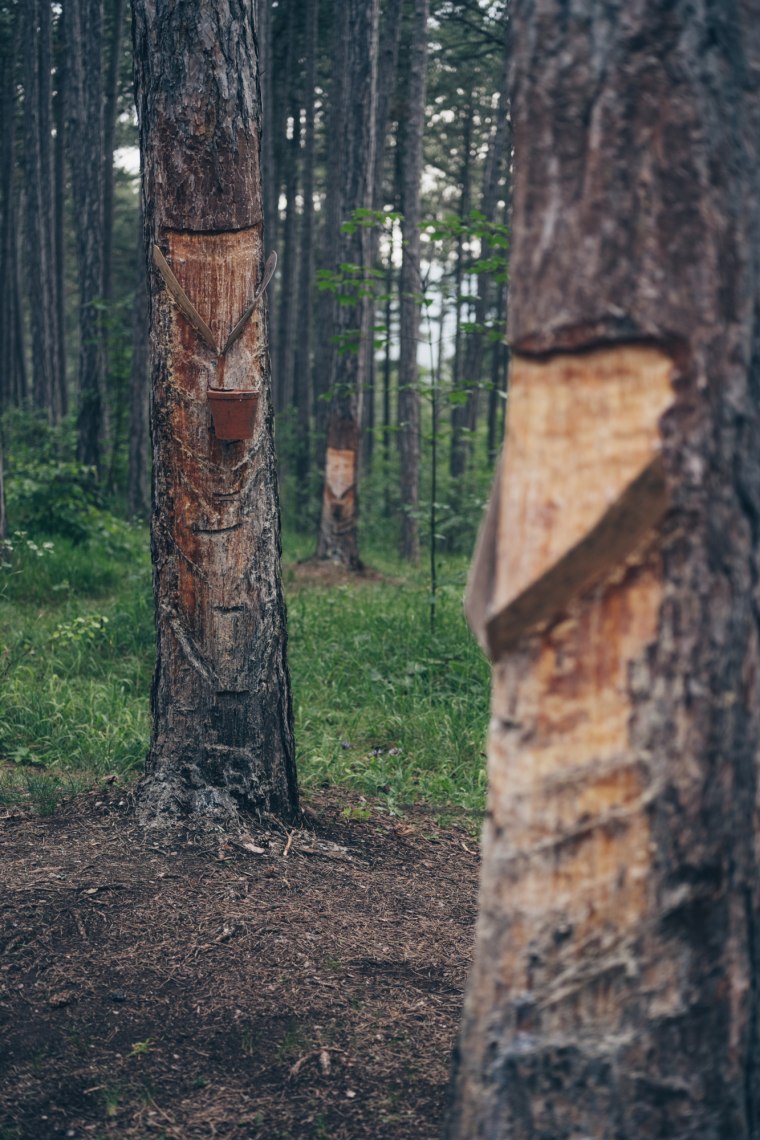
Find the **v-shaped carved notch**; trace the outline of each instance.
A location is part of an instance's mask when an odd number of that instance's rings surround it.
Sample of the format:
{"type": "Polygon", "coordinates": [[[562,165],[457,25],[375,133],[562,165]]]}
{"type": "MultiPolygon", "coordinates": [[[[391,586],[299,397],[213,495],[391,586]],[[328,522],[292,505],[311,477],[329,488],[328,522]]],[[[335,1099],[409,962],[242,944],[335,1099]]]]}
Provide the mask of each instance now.
{"type": "Polygon", "coordinates": [[[191,325],[217,356],[222,358],[240,336],[257,307],[275,271],[277,263],[277,254],[273,251],[267,260],[261,283],[252,300],[230,334],[220,353],[210,329],[203,320],[187,296],[157,244],[153,244],[152,249],[153,260],[176,303],[191,325]]]}

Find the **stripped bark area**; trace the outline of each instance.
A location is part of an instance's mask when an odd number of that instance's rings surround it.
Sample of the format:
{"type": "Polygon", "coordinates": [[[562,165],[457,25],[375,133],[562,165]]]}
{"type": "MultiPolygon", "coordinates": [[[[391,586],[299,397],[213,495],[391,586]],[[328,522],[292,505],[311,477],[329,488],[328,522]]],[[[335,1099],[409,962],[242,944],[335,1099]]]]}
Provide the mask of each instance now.
{"type": "Polygon", "coordinates": [[[291,702],[287,667],[285,613],[280,576],[280,541],[265,301],[256,307],[237,338],[231,336],[265,280],[259,164],[259,99],[253,31],[248,4],[179,6],[159,22],[152,2],[134,4],[134,24],[144,172],[144,202],[148,250],[157,245],[171,273],[151,268],[152,427],[154,456],[152,537],[159,654],[153,688],[154,725],[146,777],[140,789],[140,815],[147,823],[190,811],[234,819],[239,808],[290,817],[297,809],[291,702]],[[207,396],[208,388],[239,389],[258,392],[252,439],[225,441],[215,435],[207,396]],[[172,273],[199,320],[190,320],[167,285],[172,273]]]}
{"type": "Polygon", "coordinates": [[[760,308],[757,291],[760,233],[755,187],[758,170],[760,11],[755,0],[696,9],[684,0],[576,7],[542,0],[522,0],[514,6],[513,116],[516,152],[510,311],[513,360],[506,445],[470,581],[469,617],[494,662],[488,802],[475,959],[455,1063],[449,1137],[525,1140],[760,1138],[758,1007],[758,742],[760,738],[760,464],[755,441],[760,430],[760,308]]]}
{"type": "Polygon", "coordinates": [[[362,564],[359,556],[357,527],[358,511],[358,469],[359,425],[355,419],[343,420],[334,418],[330,421],[325,463],[325,476],[319,540],[317,557],[342,563],[352,570],[361,570],[362,564]]]}

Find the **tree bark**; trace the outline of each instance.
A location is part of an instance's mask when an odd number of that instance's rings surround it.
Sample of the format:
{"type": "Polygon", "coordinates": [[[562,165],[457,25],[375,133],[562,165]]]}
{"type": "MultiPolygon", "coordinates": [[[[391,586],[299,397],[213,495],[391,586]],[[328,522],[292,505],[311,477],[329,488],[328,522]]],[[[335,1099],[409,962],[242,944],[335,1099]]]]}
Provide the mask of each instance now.
{"type": "MultiPolygon", "coordinates": [[[[280,526],[275,464],[266,306],[259,304],[240,336],[222,356],[213,351],[173,301],[156,270],[150,274],[153,476],[152,538],[158,653],[153,689],[153,730],[146,777],[139,791],[141,818],[147,822],[194,811],[233,821],[239,809],[292,817],[298,808],[286,646],[286,621],[280,574],[280,526]],[[215,434],[207,397],[208,387],[256,392],[252,439],[227,442],[215,434]]],[[[142,158],[146,243],[158,246],[218,346],[224,345],[262,280],[264,261],[260,157],[260,92],[250,4],[245,0],[158,6],[154,0],[134,0],[133,25],[142,158]]]]}
{"type": "Polygon", "coordinates": [[[398,389],[398,406],[401,505],[400,557],[417,564],[420,551],[419,528],[420,400],[418,381],[417,356],[421,305],[420,246],[420,182],[422,166],[426,96],[428,0],[414,0],[406,98],[403,120],[399,125],[399,143],[401,154],[402,261],[400,279],[400,331],[398,389]]]}
{"type": "MultiPolygon", "coordinates": [[[[358,461],[361,424],[361,405],[366,359],[362,348],[369,333],[369,305],[361,289],[353,304],[336,305],[335,329],[342,349],[336,357],[328,423],[322,512],[316,558],[336,561],[355,571],[361,567],[358,548],[358,461]]],[[[346,0],[343,10],[344,56],[347,60],[344,117],[345,131],[339,153],[342,160],[342,211],[344,219],[350,219],[356,208],[370,208],[375,139],[375,111],[379,1],[375,0],[346,0]]],[[[360,276],[369,268],[369,238],[367,229],[359,226],[353,232],[340,234],[338,265],[355,265],[360,276]]]]}
{"type": "Polygon", "coordinates": [[[524,0],[515,5],[512,104],[516,154],[509,321],[512,355],[506,451],[470,578],[469,615],[494,660],[487,815],[476,948],[456,1062],[449,1137],[717,1140],[760,1137],[757,753],[760,736],[758,562],[760,551],[760,337],[758,179],[760,12],[755,0],[695,7],[685,0],[579,6],[524,0]]]}
{"type": "Polygon", "coordinates": [[[300,270],[299,274],[297,307],[299,323],[295,349],[294,380],[294,397],[297,421],[295,459],[296,513],[299,523],[304,523],[308,508],[311,456],[312,422],[312,406],[311,359],[313,334],[314,246],[314,188],[316,149],[315,126],[316,70],[318,48],[319,0],[307,0],[305,22],[306,39],[305,50],[304,101],[305,109],[303,171],[303,210],[301,220],[300,270]]]}
{"type": "MultiPolygon", "coordinates": [[[[464,234],[460,232],[457,238],[457,244],[454,277],[455,305],[455,332],[452,371],[452,394],[456,397],[451,407],[451,433],[449,466],[450,474],[454,480],[460,479],[463,468],[462,455],[462,433],[464,418],[464,409],[460,400],[462,396],[463,347],[462,316],[462,293],[464,278],[464,234]]],[[[472,132],[473,128],[474,107],[471,99],[467,104],[463,126],[463,149],[460,182],[459,219],[463,227],[470,214],[471,199],[472,132]]]]}
{"type": "Polygon", "coordinates": [[[54,194],[53,213],[55,261],[55,302],[57,313],[59,406],[61,415],[65,417],[69,410],[67,364],[65,296],[65,203],[66,187],[65,162],[67,65],[64,20],[64,11],[62,6],[55,29],[55,91],[53,99],[53,114],[56,132],[54,146],[54,194]]]}
{"type": "Polygon", "coordinates": [[[150,381],[149,336],[150,321],[148,285],[143,246],[142,209],[139,215],[141,219],[135,277],[135,297],[133,315],[132,354],[130,376],[129,435],[127,497],[129,512],[132,517],[143,518],[149,516],[150,498],[148,481],[149,467],[149,385],[150,381]]]}
{"type": "Polygon", "coordinates": [[[2,241],[0,250],[0,407],[12,404],[20,404],[26,396],[26,379],[24,356],[18,247],[19,215],[19,196],[16,176],[16,135],[17,113],[16,61],[21,43],[22,22],[20,9],[16,8],[7,38],[2,45],[2,114],[0,187],[2,212],[2,241]]]}
{"type": "Polygon", "coordinates": [[[111,0],[111,20],[105,88],[104,116],[103,231],[103,299],[107,303],[111,300],[112,258],[114,216],[114,162],[115,134],[118,105],[119,76],[124,10],[124,0],[111,0]]]}
{"type": "Polygon", "coordinates": [[[26,196],[26,258],[29,298],[32,368],[32,395],[35,408],[45,413],[51,423],[60,419],[57,321],[53,192],[51,71],[52,67],[52,28],[49,0],[30,0],[25,10],[26,16],[23,38],[24,70],[24,157],[26,196]]]}
{"type": "MultiPolygon", "coordinates": [[[[460,479],[464,476],[470,464],[477,425],[483,374],[486,337],[486,324],[488,320],[492,283],[490,274],[482,271],[478,276],[478,290],[474,314],[475,329],[466,337],[462,373],[462,385],[468,395],[462,417],[463,432],[459,445],[455,450],[453,474],[460,479]]],[[[508,113],[509,29],[507,25],[502,75],[499,93],[499,102],[486,156],[480,204],[480,214],[490,224],[496,223],[503,170],[508,170],[511,154],[510,122],[508,113]]],[[[492,247],[485,237],[481,242],[480,257],[483,261],[492,256],[492,247]]]]}
{"type": "MultiPolygon", "coordinates": [[[[313,382],[315,406],[316,452],[321,460],[324,454],[329,410],[329,394],[333,389],[336,354],[335,344],[337,309],[334,296],[329,290],[321,290],[316,297],[316,337],[313,382]]],[[[327,114],[328,124],[327,157],[331,154],[330,141],[343,139],[346,133],[347,35],[343,27],[349,14],[346,5],[339,5],[333,10],[332,45],[332,62],[327,114]]],[[[339,244],[342,215],[342,164],[339,153],[335,161],[327,161],[321,238],[319,256],[319,269],[337,272],[340,262],[339,244]]]]}
{"type": "Polygon", "coordinates": [[[293,405],[296,325],[296,299],[298,260],[298,223],[297,198],[300,151],[300,109],[299,36],[296,5],[292,3],[288,10],[286,62],[284,71],[287,112],[285,137],[280,141],[284,169],[285,213],[280,253],[281,264],[277,334],[276,372],[273,379],[276,411],[281,412],[293,405]],[[287,130],[288,121],[293,125],[287,130]]]}
{"type": "MultiPolygon", "coordinates": [[[[375,132],[376,136],[372,197],[372,210],[381,211],[385,204],[384,188],[388,134],[391,120],[392,98],[396,87],[399,46],[402,22],[403,0],[388,0],[382,7],[380,22],[375,132]]],[[[363,469],[370,472],[375,444],[376,360],[374,329],[376,321],[376,301],[372,292],[369,298],[369,311],[368,323],[373,335],[368,338],[366,346],[366,396],[364,414],[363,469]]],[[[379,263],[379,226],[373,226],[370,232],[370,263],[377,271],[382,269],[379,263]]]]}
{"type": "Polygon", "coordinates": [[[68,105],[68,146],[71,174],[72,202],[79,274],[79,332],[77,454],[80,462],[100,469],[103,463],[105,428],[104,372],[105,366],[99,304],[103,295],[103,93],[101,61],[102,43],[102,0],[68,0],[65,11],[65,26],[69,68],[68,105]]]}

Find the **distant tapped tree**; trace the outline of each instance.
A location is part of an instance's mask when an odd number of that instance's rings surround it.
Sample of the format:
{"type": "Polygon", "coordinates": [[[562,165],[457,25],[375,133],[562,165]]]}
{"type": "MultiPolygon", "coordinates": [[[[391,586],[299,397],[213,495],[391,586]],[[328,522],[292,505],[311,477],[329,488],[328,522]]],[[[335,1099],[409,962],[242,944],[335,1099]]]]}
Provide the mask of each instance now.
{"type": "Polygon", "coordinates": [[[274,453],[265,287],[271,261],[265,265],[260,162],[260,93],[252,9],[250,0],[133,0],[133,23],[136,89],[141,143],[146,250],[150,266],[150,335],[152,386],[153,488],[152,536],[158,655],[153,687],[153,730],[146,775],[139,790],[139,814],[147,823],[192,812],[233,819],[239,809],[288,818],[298,810],[290,689],[286,655],[286,618],[280,576],[280,527],[274,453]]]}
{"type": "Polygon", "coordinates": [[[342,232],[335,234],[335,247],[330,250],[331,270],[356,275],[355,291],[333,299],[331,323],[339,351],[332,356],[329,383],[330,400],[327,420],[324,486],[316,558],[339,563],[354,571],[361,568],[358,543],[358,482],[362,400],[367,371],[367,353],[362,349],[371,332],[369,327],[370,305],[364,281],[370,268],[371,244],[369,228],[349,222],[355,211],[371,208],[375,145],[379,0],[346,0],[335,7],[336,31],[336,65],[345,78],[333,88],[342,105],[334,110],[341,136],[332,140],[333,158],[340,170],[339,215],[345,220],[342,232]]]}
{"type": "Polygon", "coordinates": [[[760,6],[757,1],[615,0],[605,4],[515,0],[512,111],[515,153],[509,311],[511,360],[507,443],[470,581],[469,616],[493,662],[488,799],[476,944],[454,1074],[449,1140],[652,1140],[757,1140],[760,1134],[760,826],[758,812],[760,737],[760,217],[757,189],[760,178],[760,6]]]}

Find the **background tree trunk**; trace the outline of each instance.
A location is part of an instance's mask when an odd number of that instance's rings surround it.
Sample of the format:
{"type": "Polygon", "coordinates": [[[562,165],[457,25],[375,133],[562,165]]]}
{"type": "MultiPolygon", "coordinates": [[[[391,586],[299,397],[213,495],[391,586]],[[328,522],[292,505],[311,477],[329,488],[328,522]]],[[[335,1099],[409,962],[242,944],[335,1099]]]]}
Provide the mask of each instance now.
{"type": "MultiPolygon", "coordinates": [[[[266,307],[260,305],[222,363],[175,306],[155,270],[150,279],[154,482],[152,537],[159,655],[153,687],[153,730],[146,778],[140,788],[141,815],[146,822],[190,810],[233,818],[238,808],[290,817],[298,810],[284,606],[280,576],[279,508],[276,483],[266,307]],[[207,387],[245,388],[259,393],[252,441],[226,442],[215,437],[207,400],[207,387]]],[[[152,0],[135,0],[133,7],[137,97],[144,171],[143,197],[147,246],[157,242],[218,344],[224,344],[262,278],[264,262],[260,157],[260,93],[250,5],[245,1],[176,5],[158,17],[152,0]]]]}
{"type": "Polygon", "coordinates": [[[144,255],[143,228],[141,223],[139,236],[137,264],[135,270],[135,302],[133,317],[132,355],[130,377],[129,433],[127,499],[129,512],[132,517],[145,518],[149,514],[150,498],[148,479],[149,471],[149,384],[150,380],[149,337],[150,322],[148,284],[144,255]]]}
{"type": "Polygon", "coordinates": [[[754,79],[760,66],[760,21],[755,0],[696,9],[685,0],[587,6],[582,12],[527,0],[514,7],[513,113],[516,161],[510,307],[512,356],[507,450],[471,579],[470,612],[494,659],[488,802],[476,950],[455,1070],[455,1102],[448,1135],[464,1138],[741,1138],[760,1136],[758,983],[757,748],[760,737],[758,566],[760,535],[760,309],[758,303],[758,101],[754,79]]]}
{"type": "Polygon", "coordinates": [[[312,402],[311,363],[313,322],[312,318],[314,278],[314,186],[316,151],[315,128],[316,69],[318,48],[319,0],[307,0],[305,23],[305,49],[304,102],[305,106],[303,172],[303,210],[301,219],[300,250],[297,303],[298,325],[295,348],[294,379],[294,398],[297,419],[295,457],[296,511],[299,522],[305,522],[309,498],[312,428],[312,402]]]}
{"type": "Polygon", "coordinates": [[[25,10],[26,15],[23,38],[24,74],[24,151],[26,198],[27,273],[29,296],[32,368],[32,393],[34,406],[54,422],[60,417],[57,316],[54,230],[52,138],[52,102],[51,81],[52,59],[52,28],[50,4],[45,0],[29,0],[25,10]]]}
{"type": "MultiPolygon", "coordinates": [[[[339,562],[353,570],[361,567],[358,548],[358,459],[361,423],[361,404],[366,358],[362,348],[369,333],[369,306],[361,291],[354,304],[337,305],[335,326],[342,350],[337,354],[327,430],[327,444],[322,512],[316,557],[339,562]]],[[[345,40],[344,57],[347,61],[344,116],[345,132],[339,153],[342,159],[342,205],[344,218],[349,219],[357,208],[370,208],[375,139],[375,114],[378,26],[378,0],[345,0],[342,29],[345,40]]],[[[369,238],[367,229],[359,225],[353,232],[340,234],[338,264],[352,264],[364,274],[369,266],[369,238]]]]}
{"type": "Polygon", "coordinates": [[[102,43],[102,0],[69,0],[66,6],[65,25],[69,69],[68,102],[69,154],[79,279],[78,450],[79,460],[98,469],[102,466],[105,430],[104,361],[102,329],[99,307],[103,294],[103,91],[101,61],[102,43]]]}
{"type": "Polygon", "coordinates": [[[2,46],[2,115],[0,184],[2,216],[0,255],[0,407],[13,403],[19,403],[26,397],[26,375],[24,362],[18,246],[19,216],[19,191],[15,165],[16,143],[16,61],[21,43],[22,21],[20,8],[16,8],[2,46]]]}
{"type": "Polygon", "coordinates": [[[426,91],[428,0],[414,0],[414,11],[407,71],[407,89],[403,120],[399,125],[399,141],[401,162],[402,260],[400,280],[400,332],[398,390],[401,509],[400,556],[415,563],[419,560],[420,396],[418,382],[417,354],[421,304],[420,247],[420,184],[422,165],[426,91]]]}

